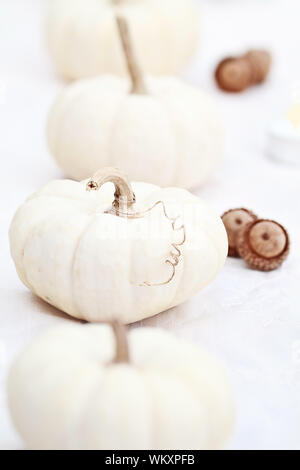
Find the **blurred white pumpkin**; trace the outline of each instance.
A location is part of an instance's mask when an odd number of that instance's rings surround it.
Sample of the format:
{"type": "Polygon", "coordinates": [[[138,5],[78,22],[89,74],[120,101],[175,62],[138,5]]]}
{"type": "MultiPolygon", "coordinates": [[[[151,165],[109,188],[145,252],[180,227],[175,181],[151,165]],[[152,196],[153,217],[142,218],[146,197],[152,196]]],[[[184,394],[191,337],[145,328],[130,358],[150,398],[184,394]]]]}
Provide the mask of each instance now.
{"type": "Polygon", "coordinates": [[[115,201],[112,185],[106,185],[99,191],[86,192],[86,182],[79,183],[68,180],[53,181],[29,198],[16,214],[10,228],[10,238],[11,252],[20,278],[29,289],[47,302],[75,317],[91,321],[111,320],[121,313],[120,321],[130,323],[154,315],[186,300],[213,280],[224,264],[228,249],[226,231],[220,218],[200,200],[185,190],[177,188],[161,189],[157,186],[141,183],[130,184],[120,171],[109,168],[101,170],[88,185],[88,189],[98,189],[105,183],[111,181],[116,186],[115,201]]]}
{"type": "Polygon", "coordinates": [[[139,59],[145,72],[153,74],[174,74],[180,71],[190,60],[197,48],[200,19],[198,9],[194,0],[51,0],[47,24],[47,36],[50,53],[60,75],[68,79],[75,79],[98,75],[103,73],[124,74],[125,68],[114,18],[116,12],[122,14],[128,21],[132,29],[139,59]]]}
{"type": "Polygon", "coordinates": [[[8,380],[8,401],[12,417],[18,431],[30,449],[66,450],[187,449],[218,449],[223,447],[231,433],[233,425],[233,399],[227,376],[221,366],[206,353],[197,347],[177,339],[159,329],[140,328],[129,331],[128,340],[118,325],[114,324],[115,338],[111,327],[107,325],[73,325],[53,329],[35,340],[19,357],[11,369],[8,380]]]}
{"type": "Polygon", "coordinates": [[[65,174],[76,180],[85,179],[103,166],[120,166],[136,181],[142,181],[165,186],[195,187],[201,184],[210,176],[220,157],[223,141],[223,134],[218,113],[213,102],[205,93],[174,78],[148,78],[145,82],[135,60],[126,24],[123,18],[117,18],[131,80],[131,93],[129,80],[108,76],[80,81],[68,87],[59,95],[49,115],[47,134],[50,151],[65,174]]]}

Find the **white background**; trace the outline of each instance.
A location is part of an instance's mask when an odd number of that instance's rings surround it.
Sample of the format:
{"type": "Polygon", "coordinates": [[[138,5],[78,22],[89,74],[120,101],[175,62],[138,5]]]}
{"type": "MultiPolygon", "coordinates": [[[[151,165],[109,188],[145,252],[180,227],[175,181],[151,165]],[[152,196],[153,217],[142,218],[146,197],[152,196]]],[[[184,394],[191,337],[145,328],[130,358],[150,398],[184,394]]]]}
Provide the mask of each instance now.
{"type": "MultiPolygon", "coordinates": [[[[287,166],[273,162],[266,155],[266,129],[271,121],[284,114],[295,99],[300,99],[300,13],[298,0],[207,0],[203,5],[203,34],[197,57],[185,76],[187,80],[216,96],[223,115],[227,138],[223,160],[210,182],[196,193],[212,204],[221,213],[228,208],[243,206],[251,208],[263,217],[274,218],[287,227],[292,239],[292,253],[282,268],[269,274],[248,270],[241,260],[228,260],[223,271],[212,285],[185,304],[144,322],[142,324],[160,326],[202,345],[223,361],[231,376],[236,400],[236,428],[228,447],[235,449],[300,449],[300,310],[299,303],[300,281],[300,166],[287,166]],[[257,46],[269,48],[275,57],[272,73],[268,82],[241,95],[228,95],[218,91],[213,80],[213,69],[219,58],[257,46]]],[[[56,78],[45,48],[43,26],[45,0],[0,0],[0,147],[1,169],[0,228],[0,448],[22,448],[22,443],[11,424],[6,403],[5,378],[12,359],[32,337],[51,325],[72,320],[33,296],[19,281],[9,254],[7,231],[15,210],[31,192],[51,179],[62,177],[47,150],[45,139],[45,124],[47,113],[58,90],[65,85],[56,78]]]]}

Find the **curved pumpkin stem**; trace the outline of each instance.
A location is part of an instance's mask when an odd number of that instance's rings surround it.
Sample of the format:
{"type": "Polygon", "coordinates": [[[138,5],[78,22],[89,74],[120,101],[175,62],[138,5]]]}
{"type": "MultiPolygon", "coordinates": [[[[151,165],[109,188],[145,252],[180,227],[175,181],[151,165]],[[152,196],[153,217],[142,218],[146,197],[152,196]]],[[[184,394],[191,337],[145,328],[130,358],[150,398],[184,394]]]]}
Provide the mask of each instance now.
{"type": "Polygon", "coordinates": [[[117,215],[122,215],[127,216],[128,210],[135,202],[135,195],[133,191],[127,175],[120,170],[116,168],[110,167],[105,167],[94,174],[94,175],[91,179],[87,184],[87,191],[96,191],[100,189],[104,184],[110,182],[114,184],[115,188],[115,198],[111,212],[117,215]]]}

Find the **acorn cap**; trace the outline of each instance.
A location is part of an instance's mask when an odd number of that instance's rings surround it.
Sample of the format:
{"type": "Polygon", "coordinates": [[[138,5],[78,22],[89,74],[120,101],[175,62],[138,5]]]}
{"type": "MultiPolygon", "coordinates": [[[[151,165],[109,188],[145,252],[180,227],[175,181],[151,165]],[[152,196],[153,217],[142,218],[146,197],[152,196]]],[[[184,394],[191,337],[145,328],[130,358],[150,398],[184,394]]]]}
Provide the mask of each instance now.
{"type": "Polygon", "coordinates": [[[222,220],[225,226],[227,232],[228,238],[229,247],[228,251],[228,255],[233,257],[239,256],[237,249],[237,238],[240,231],[250,222],[252,222],[258,218],[253,212],[247,209],[243,208],[239,208],[235,209],[232,209],[226,212],[222,216],[222,220]]]}
{"type": "Polygon", "coordinates": [[[275,221],[263,219],[258,219],[252,222],[251,222],[241,231],[239,233],[237,241],[237,248],[240,255],[251,268],[264,271],[270,271],[279,267],[288,256],[290,245],[289,235],[284,227],[275,221]]]}

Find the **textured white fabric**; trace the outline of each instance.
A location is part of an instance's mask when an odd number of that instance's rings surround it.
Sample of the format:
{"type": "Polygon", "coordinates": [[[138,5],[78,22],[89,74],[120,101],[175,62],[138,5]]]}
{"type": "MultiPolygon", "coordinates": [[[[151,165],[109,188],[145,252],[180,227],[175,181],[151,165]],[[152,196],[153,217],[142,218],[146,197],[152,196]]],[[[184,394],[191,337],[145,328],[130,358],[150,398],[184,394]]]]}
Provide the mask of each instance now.
{"type": "MultiPolygon", "coordinates": [[[[185,75],[189,81],[212,93],[219,102],[227,129],[227,143],[223,161],[212,179],[199,193],[220,212],[232,207],[243,206],[251,208],[263,217],[275,218],[289,229],[292,241],[291,255],[282,268],[269,274],[248,270],[241,260],[228,260],[222,272],[213,284],[183,305],[144,322],[145,325],[156,325],[196,342],[223,360],[230,373],[237,401],[237,425],[229,447],[235,449],[300,448],[300,309],[299,305],[300,267],[300,167],[290,167],[274,163],[265,156],[266,128],[272,120],[284,114],[300,86],[300,64],[298,50],[300,36],[298,0],[208,0],[204,2],[205,34],[197,58],[185,75]],[[270,47],[274,53],[275,61],[270,80],[263,86],[253,89],[242,95],[226,95],[216,90],[212,77],[213,68],[218,59],[228,54],[257,46],[270,47]]],[[[56,77],[44,49],[42,13],[47,0],[11,0],[0,4],[0,146],[1,168],[0,253],[0,448],[22,448],[22,443],[13,429],[8,413],[5,395],[5,377],[11,360],[29,340],[52,325],[72,320],[34,297],[19,281],[9,254],[7,232],[10,221],[16,209],[31,192],[51,179],[62,176],[47,151],[45,137],[46,115],[58,91],[64,86],[56,77]]]]}

